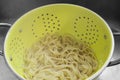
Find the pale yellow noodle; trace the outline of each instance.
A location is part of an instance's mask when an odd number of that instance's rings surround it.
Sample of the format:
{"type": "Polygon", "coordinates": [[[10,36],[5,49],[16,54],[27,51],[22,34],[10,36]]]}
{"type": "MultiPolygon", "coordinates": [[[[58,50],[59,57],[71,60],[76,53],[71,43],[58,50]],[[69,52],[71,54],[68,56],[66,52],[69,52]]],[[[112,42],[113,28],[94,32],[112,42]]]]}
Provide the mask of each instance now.
{"type": "Polygon", "coordinates": [[[81,42],[79,42],[72,37],[73,36],[68,35],[64,35],[64,36],[56,34],[52,34],[54,35],[47,35],[41,39],[37,43],[33,44],[33,45],[30,49],[26,50],[26,52],[24,56],[24,76],[26,80],[84,80],[91,75],[97,70],[98,66],[98,62],[93,50],[87,45],[81,42]]]}

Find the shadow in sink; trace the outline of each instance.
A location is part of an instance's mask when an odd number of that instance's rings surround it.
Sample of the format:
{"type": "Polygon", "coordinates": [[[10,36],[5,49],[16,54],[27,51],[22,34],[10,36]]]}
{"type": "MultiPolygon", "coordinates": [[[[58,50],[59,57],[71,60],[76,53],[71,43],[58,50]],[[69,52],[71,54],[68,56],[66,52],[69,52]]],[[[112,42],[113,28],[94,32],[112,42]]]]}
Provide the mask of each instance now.
{"type": "Polygon", "coordinates": [[[92,0],[46,0],[48,1],[44,0],[18,0],[20,1],[16,0],[11,0],[13,1],[5,0],[1,0],[0,5],[0,20],[6,19],[17,18],[19,17],[28,11],[37,7],[48,4],[57,3],[68,3],[80,5],[90,9],[94,11],[104,18],[106,20],[115,20],[120,22],[120,16],[119,5],[120,1],[118,0],[94,0],[90,1],[92,0]]]}

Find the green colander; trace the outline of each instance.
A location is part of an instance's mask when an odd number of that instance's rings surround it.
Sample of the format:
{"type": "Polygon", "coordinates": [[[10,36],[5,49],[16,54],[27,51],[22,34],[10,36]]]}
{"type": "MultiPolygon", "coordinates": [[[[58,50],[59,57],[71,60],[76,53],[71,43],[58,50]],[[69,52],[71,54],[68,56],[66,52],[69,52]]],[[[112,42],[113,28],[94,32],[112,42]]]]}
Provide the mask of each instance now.
{"type": "Polygon", "coordinates": [[[24,79],[23,74],[23,57],[24,51],[37,41],[42,37],[46,35],[47,33],[52,34],[57,32],[57,33],[61,34],[65,34],[67,33],[72,35],[77,39],[91,46],[94,51],[99,63],[99,67],[97,71],[92,75],[89,77],[88,78],[88,79],[92,79],[99,75],[108,64],[113,53],[114,45],[114,41],[112,33],[109,27],[103,19],[98,15],[92,11],[83,7],[71,4],[49,4],[51,5],[46,5],[35,9],[29,12],[24,15],[14,23],[8,32],[5,40],[4,49],[5,58],[9,66],[15,74],[16,74],[23,79],[24,79]]]}

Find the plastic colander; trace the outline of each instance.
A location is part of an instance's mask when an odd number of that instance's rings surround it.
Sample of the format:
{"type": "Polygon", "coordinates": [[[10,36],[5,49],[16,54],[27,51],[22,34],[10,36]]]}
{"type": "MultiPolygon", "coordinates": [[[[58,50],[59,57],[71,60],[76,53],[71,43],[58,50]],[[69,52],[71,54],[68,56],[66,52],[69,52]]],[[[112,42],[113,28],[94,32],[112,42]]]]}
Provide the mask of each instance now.
{"type": "Polygon", "coordinates": [[[20,77],[23,79],[24,79],[23,75],[23,63],[24,65],[23,59],[23,55],[25,52],[25,50],[29,48],[42,37],[46,35],[47,33],[52,34],[57,32],[58,33],[62,35],[67,34],[65,33],[73,35],[75,38],[91,46],[94,51],[99,63],[99,67],[97,71],[87,79],[92,79],[99,75],[108,64],[112,55],[114,46],[114,41],[112,33],[109,27],[103,19],[95,13],[90,10],[83,7],[71,4],[52,4],[50,5],[46,5],[33,10],[27,13],[17,20],[12,26],[8,32],[5,40],[4,49],[5,57],[8,64],[12,70],[14,72],[20,77]]]}

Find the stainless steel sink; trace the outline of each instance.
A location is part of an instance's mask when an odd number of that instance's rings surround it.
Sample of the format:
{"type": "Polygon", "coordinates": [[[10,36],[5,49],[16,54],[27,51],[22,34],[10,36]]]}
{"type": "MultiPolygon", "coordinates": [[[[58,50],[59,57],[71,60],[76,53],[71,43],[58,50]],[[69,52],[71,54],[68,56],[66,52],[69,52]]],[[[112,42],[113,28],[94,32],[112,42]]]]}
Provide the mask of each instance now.
{"type": "MultiPolygon", "coordinates": [[[[104,18],[106,20],[113,32],[120,32],[120,18],[119,3],[120,1],[118,0],[91,0],[93,1],[89,0],[11,0],[0,0],[0,23],[2,22],[6,22],[12,24],[22,15],[28,11],[37,7],[48,4],[55,3],[70,3],[80,5],[88,8],[94,11],[104,18]]],[[[103,72],[96,80],[119,80],[120,72],[120,64],[115,66],[109,67],[107,67],[103,72]]],[[[6,63],[3,56],[0,56],[0,80],[19,80],[19,78],[14,75],[11,71],[6,64],[6,63]]],[[[120,58],[120,52],[120,36],[115,36],[115,47],[114,54],[112,60],[116,60],[116,59],[120,58]]],[[[5,36],[9,28],[8,27],[2,28],[4,27],[0,26],[0,50],[3,50],[3,45],[5,36]]]]}

